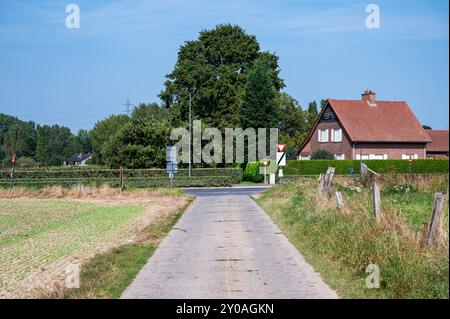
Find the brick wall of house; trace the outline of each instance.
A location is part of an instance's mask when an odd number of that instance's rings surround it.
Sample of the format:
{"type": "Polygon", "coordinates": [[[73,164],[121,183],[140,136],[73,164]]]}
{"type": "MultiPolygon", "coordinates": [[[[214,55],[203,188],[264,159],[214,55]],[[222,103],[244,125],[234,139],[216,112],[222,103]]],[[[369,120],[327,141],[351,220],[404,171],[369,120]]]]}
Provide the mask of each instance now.
{"type": "Polygon", "coordinates": [[[342,142],[331,142],[331,129],[337,129],[341,128],[339,122],[325,122],[319,123],[310,140],[309,143],[310,148],[308,146],[304,148],[307,149],[311,149],[311,154],[304,154],[300,153],[301,156],[310,155],[316,151],[320,149],[325,150],[333,154],[344,154],[346,159],[351,159],[352,153],[352,148],[350,140],[344,130],[342,130],[342,142]],[[324,130],[328,128],[329,134],[329,141],[325,143],[318,141],[318,134],[319,130],[324,130]]]}
{"type": "Polygon", "coordinates": [[[363,155],[367,155],[371,154],[382,155],[386,154],[388,159],[401,159],[403,154],[417,154],[417,158],[426,158],[426,144],[410,143],[356,143],[354,147],[354,159],[361,150],[363,155]]]}
{"type": "Polygon", "coordinates": [[[449,158],[449,154],[447,153],[437,153],[427,152],[427,158],[442,159],[447,159],[449,158]]]}

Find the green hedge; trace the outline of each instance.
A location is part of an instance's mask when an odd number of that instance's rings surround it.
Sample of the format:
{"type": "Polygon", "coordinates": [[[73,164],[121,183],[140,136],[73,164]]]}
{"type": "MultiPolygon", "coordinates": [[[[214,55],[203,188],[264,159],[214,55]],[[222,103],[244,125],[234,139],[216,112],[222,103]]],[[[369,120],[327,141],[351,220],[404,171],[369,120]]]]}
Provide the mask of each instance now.
{"type": "MultiPolygon", "coordinates": [[[[25,187],[40,187],[60,185],[62,186],[87,185],[97,186],[104,185],[115,187],[119,185],[119,170],[103,169],[55,169],[47,170],[17,170],[15,173],[14,185],[25,187]]],[[[242,181],[242,169],[232,168],[206,169],[192,169],[192,176],[188,178],[188,171],[184,169],[178,171],[173,181],[174,187],[187,187],[230,186],[242,181]]],[[[125,185],[131,187],[168,187],[170,183],[166,170],[160,169],[142,169],[140,170],[124,169],[125,185]]],[[[0,187],[8,187],[10,171],[4,170],[0,172],[0,187]]]]}
{"type": "MultiPolygon", "coordinates": [[[[326,172],[327,168],[331,166],[336,168],[335,174],[350,174],[350,168],[354,168],[354,174],[359,174],[360,166],[360,160],[293,160],[291,161],[287,161],[287,165],[284,170],[284,175],[317,175],[326,172]]],[[[418,174],[430,174],[449,173],[449,159],[417,159],[413,161],[411,168],[411,173],[418,174]]],[[[397,173],[409,173],[409,164],[408,160],[362,160],[370,169],[382,174],[397,173]]]]}
{"type": "Polygon", "coordinates": [[[249,162],[248,164],[247,162],[243,175],[243,180],[245,181],[249,181],[258,183],[263,181],[264,177],[263,175],[259,173],[259,168],[261,164],[261,162],[249,162]]]}
{"type": "MultiPolygon", "coordinates": [[[[119,176],[119,169],[76,169],[68,168],[66,169],[54,169],[48,170],[44,169],[32,170],[15,170],[15,178],[39,179],[76,178],[114,178],[119,176]]],[[[192,170],[192,176],[231,176],[238,179],[242,179],[242,170],[239,168],[199,168],[192,170]]],[[[167,177],[167,173],[165,169],[124,169],[124,174],[126,177],[137,178],[167,177]]],[[[10,174],[10,170],[0,170],[0,179],[4,178],[8,178],[10,174]]],[[[179,169],[177,175],[178,176],[188,176],[188,169],[179,169]]]]}
{"type": "MultiPolygon", "coordinates": [[[[57,186],[70,187],[78,185],[93,186],[100,187],[98,186],[107,185],[113,187],[118,187],[119,183],[117,179],[49,179],[29,180],[21,179],[14,181],[14,187],[39,188],[51,186],[57,186]]],[[[173,180],[173,187],[206,187],[231,186],[237,182],[231,176],[218,176],[198,177],[194,176],[192,177],[175,177],[173,180]]],[[[125,186],[134,188],[153,187],[170,187],[170,179],[166,177],[167,178],[138,179],[134,178],[125,180],[125,186]]],[[[6,188],[10,186],[9,181],[4,180],[0,180],[0,187],[6,188]]]]}

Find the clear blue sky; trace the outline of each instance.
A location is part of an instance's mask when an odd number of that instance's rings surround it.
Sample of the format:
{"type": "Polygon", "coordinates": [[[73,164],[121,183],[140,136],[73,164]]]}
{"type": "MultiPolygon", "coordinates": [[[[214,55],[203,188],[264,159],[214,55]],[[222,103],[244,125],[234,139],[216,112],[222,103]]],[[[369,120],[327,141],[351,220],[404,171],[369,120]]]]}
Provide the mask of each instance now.
{"type": "Polygon", "coordinates": [[[305,107],[309,101],[325,98],[357,99],[365,88],[376,90],[378,99],[407,101],[423,124],[442,129],[448,128],[449,104],[449,6],[447,0],[385,0],[381,1],[327,0],[244,1],[228,0],[203,0],[197,1],[175,0],[126,0],[120,1],[90,0],[51,1],[0,0],[0,111],[42,124],[62,124],[75,131],[81,128],[90,129],[99,120],[111,114],[120,113],[127,98],[133,103],[158,101],[157,94],[162,88],[165,75],[171,71],[176,60],[178,47],[185,41],[197,38],[199,30],[212,28],[219,23],[237,24],[256,36],[263,50],[273,51],[280,57],[281,75],[287,86],[285,90],[305,107]],[[81,10],[81,28],[77,30],[65,28],[65,6],[71,2],[79,5],[81,10]],[[381,9],[381,29],[369,29],[365,28],[366,6],[370,3],[376,3],[381,9]]]}

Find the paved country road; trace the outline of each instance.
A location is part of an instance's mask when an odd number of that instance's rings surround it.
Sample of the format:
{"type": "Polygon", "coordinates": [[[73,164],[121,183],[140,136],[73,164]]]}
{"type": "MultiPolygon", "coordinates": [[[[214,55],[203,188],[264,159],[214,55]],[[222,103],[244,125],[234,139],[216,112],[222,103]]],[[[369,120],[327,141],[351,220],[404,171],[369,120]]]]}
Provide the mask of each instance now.
{"type": "Polygon", "coordinates": [[[186,192],[197,197],[165,239],[161,243],[157,250],[124,293],[121,298],[279,298],[337,298],[337,294],[325,284],[320,277],[291,244],[269,217],[248,195],[264,191],[265,187],[236,187],[238,188],[187,189],[186,192]]]}

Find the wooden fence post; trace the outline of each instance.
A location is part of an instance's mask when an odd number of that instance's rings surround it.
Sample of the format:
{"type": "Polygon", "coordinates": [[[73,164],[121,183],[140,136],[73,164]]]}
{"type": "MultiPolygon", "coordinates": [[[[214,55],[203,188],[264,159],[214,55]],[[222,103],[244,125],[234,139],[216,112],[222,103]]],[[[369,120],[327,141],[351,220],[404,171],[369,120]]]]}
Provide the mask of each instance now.
{"type": "Polygon", "coordinates": [[[438,239],[442,232],[442,228],[444,212],[446,201],[446,195],[442,193],[435,193],[435,197],[431,220],[428,231],[426,245],[431,246],[438,239]]]}
{"type": "Polygon", "coordinates": [[[122,192],[124,189],[124,173],[122,165],[120,168],[119,174],[120,184],[120,188],[122,192]]]}
{"type": "Polygon", "coordinates": [[[360,178],[362,183],[365,184],[367,181],[368,176],[368,172],[367,165],[363,163],[361,163],[360,172],[360,178]]]}
{"type": "Polygon", "coordinates": [[[372,185],[373,199],[373,210],[374,216],[377,221],[379,221],[381,217],[381,201],[380,188],[379,186],[375,181],[372,185]]]}
{"type": "Polygon", "coordinates": [[[336,200],[338,209],[342,209],[344,207],[344,203],[342,193],[338,191],[337,190],[335,194],[336,196],[336,200]]]}
{"type": "Polygon", "coordinates": [[[335,168],[333,167],[329,167],[325,176],[324,181],[324,188],[329,196],[331,197],[333,192],[332,181],[334,176],[335,168]]]}

